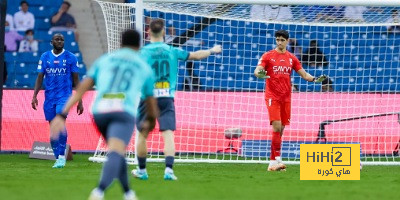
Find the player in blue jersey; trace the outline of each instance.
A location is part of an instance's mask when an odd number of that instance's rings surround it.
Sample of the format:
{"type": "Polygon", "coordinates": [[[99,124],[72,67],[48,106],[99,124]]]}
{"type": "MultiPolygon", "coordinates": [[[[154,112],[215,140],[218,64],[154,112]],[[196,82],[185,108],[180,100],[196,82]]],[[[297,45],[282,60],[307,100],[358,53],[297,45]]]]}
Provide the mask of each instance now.
{"type": "MultiPolygon", "coordinates": [[[[175,113],[174,98],[176,87],[178,71],[178,61],[195,60],[200,60],[206,58],[212,54],[221,52],[221,46],[218,45],[208,50],[201,50],[194,52],[188,52],[181,49],[170,46],[164,43],[165,28],[163,19],[155,19],[150,24],[150,37],[151,43],[142,48],[141,52],[143,57],[147,57],[147,61],[152,67],[156,77],[155,84],[154,95],[157,99],[158,107],[160,110],[160,115],[158,119],[159,124],[159,128],[162,133],[164,141],[164,150],[166,169],[165,167],[164,178],[166,180],[177,180],[173,170],[175,151],[174,136],[173,134],[176,129],[176,118],[175,113]]],[[[132,171],[133,176],[143,180],[149,179],[146,169],[146,159],[147,153],[146,140],[149,132],[145,130],[141,130],[141,119],[145,116],[143,112],[146,108],[146,104],[142,102],[139,107],[138,129],[140,132],[137,144],[138,169],[132,171]]]]}
{"type": "Polygon", "coordinates": [[[103,199],[106,188],[116,179],[120,181],[125,193],[124,196],[125,200],[131,200],[136,199],[135,193],[130,189],[127,172],[127,167],[125,157],[125,151],[134,130],[138,104],[137,100],[141,94],[144,96],[147,107],[146,114],[146,118],[141,128],[146,131],[151,131],[155,125],[155,120],[158,114],[156,100],[153,95],[154,74],[149,65],[143,60],[138,52],[140,45],[140,35],[137,31],[129,30],[122,33],[122,48],[110,54],[106,54],[97,60],[95,62],[88,72],[86,77],[78,87],[75,94],[68,100],[61,114],[58,114],[55,119],[51,122],[51,134],[56,137],[59,135],[59,131],[64,129],[66,116],[73,105],[80,100],[85,92],[96,85],[97,92],[92,109],[95,124],[107,142],[108,149],[107,160],[104,164],[100,181],[98,185],[92,192],[89,199],[103,199]]]}
{"type": "MultiPolygon", "coordinates": [[[[53,49],[42,54],[37,68],[38,74],[34,89],[34,93],[31,104],[33,109],[36,110],[38,105],[37,95],[42,85],[43,79],[45,80],[45,100],[43,106],[45,117],[46,120],[50,122],[58,113],[61,113],[63,106],[72,93],[73,83],[75,86],[79,84],[78,63],[76,56],[72,53],[64,49],[64,36],[58,33],[53,35],[51,42],[53,49]]],[[[52,168],[63,168],[66,163],[65,152],[67,140],[67,130],[62,130],[59,138],[50,137],[50,141],[56,160],[56,161],[52,168]]],[[[84,109],[81,100],[77,107],[77,114],[82,114],[84,109]]]]}

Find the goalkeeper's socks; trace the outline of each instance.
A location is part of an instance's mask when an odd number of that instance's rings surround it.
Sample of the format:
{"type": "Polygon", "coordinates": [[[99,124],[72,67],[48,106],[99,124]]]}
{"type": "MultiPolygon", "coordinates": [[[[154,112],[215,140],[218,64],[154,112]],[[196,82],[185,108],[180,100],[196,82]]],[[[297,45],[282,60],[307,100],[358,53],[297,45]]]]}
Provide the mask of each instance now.
{"type": "Polygon", "coordinates": [[[66,130],[62,132],[61,132],[59,136],[59,155],[65,155],[65,152],[67,140],[67,134],[66,130]]]}
{"type": "Polygon", "coordinates": [[[174,157],[172,156],[167,156],[165,159],[166,168],[171,168],[172,170],[174,162],[174,157]]]}
{"type": "Polygon", "coordinates": [[[124,158],[123,156],[114,151],[111,151],[107,156],[107,160],[104,164],[102,171],[101,179],[98,188],[103,191],[111,184],[114,179],[119,177],[121,169],[121,164],[122,164],[121,160],[125,159],[124,158]]]}
{"type": "Polygon", "coordinates": [[[272,139],[272,143],[275,157],[280,157],[281,143],[281,139],[280,132],[273,132],[272,139]]]}
{"type": "Polygon", "coordinates": [[[59,140],[57,139],[52,139],[51,137],[50,142],[54,155],[57,160],[59,156],[59,140]]]}
{"type": "Polygon", "coordinates": [[[273,146],[273,144],[271,141],[271,147],[270,160],[275,160],[275,154],[273,146]]]}
{"type": "Polygon", "coordinates": [[[270,160],[269,165],[269,167],[273,166],[279,163],[278,162],[277,160],[270,160]]]}
{"type": "Polygon", "coordinates": [[[119,177],[118,177],[124,191],[126,193],[130,191],[129,184],[129,182],[127,172],[127,168],[126,159],[124,158],[122,159],[121,160],[121,165],[120,170],[119,177]]]}
{"type": "Polygon", "coordinates": [[[138,165],[140,170],[142,170],[146,169],[146,157],[137,157],[138,161],[138,165]]]}
{"type": "Polygon", "coordinates": [[[281,164],[282,160],[280,156],[276,156],[275,159],[279,164],[280,162],[281,164]]]}

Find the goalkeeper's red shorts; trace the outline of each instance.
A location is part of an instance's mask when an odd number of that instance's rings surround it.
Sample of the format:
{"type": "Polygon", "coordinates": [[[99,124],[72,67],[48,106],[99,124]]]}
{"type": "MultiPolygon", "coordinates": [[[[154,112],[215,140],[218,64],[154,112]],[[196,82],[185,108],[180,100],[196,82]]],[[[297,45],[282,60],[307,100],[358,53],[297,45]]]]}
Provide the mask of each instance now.
{"type": "Polygon", "coordinates": [[[290,124],[291,110],[291,102],[287,102],[269,99],[266,99],[266,103],[269,115],[270,124],[272,125],[272,122],[275,121],[281,121],[282,125],[288,125],[290,124]]]}

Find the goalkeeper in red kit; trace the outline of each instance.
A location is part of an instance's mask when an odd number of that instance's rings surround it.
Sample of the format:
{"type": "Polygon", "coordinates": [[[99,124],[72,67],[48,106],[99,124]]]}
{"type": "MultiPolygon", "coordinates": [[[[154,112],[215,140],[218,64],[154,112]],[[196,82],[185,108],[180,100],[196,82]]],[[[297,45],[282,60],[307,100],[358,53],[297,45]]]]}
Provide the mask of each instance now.
{"type": "Polygon", "coordinates": [[[275,32],[276,44],[276,48],[263,54],[259,61],[254,73],[255,76],[262,79],[266,79],[265,99],[268,111],[270,123],[273,129],[270,160],[268,171],[282,171],[286,170],[286,166],[282,162],[280,154],[282,137],[285,126],[290,125],[291,109],[291,78],[290,78],[292,70],[294,70],[306,81],[319,83],[328,78],[324,75],[316,78],[306,72],[302,67],[300,62],[295,55],[287,51],[286,47],[288,43],[289,33],[285,30],[280,30],[275,32]]]}

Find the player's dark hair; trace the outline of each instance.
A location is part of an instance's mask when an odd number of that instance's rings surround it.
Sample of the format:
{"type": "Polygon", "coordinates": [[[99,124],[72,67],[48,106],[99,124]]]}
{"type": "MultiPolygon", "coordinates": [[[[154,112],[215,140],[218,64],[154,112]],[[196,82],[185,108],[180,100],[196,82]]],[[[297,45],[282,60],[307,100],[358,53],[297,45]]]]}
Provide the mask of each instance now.
{"type": "Polygon", "coordinates": [[[151,21],[150,26],[150,31],[155,34],[157,34],[161,33],[161,32],[164,28],[164,20],[162,19],[155,19],[151,21]]]}
{"type": "Polygon", "coordinates": [[[140,35],[138,31],[132,29],[128,29],[122,33],[122,46],[131,46],[139,48],[140,46],[140,35]]]}
{"type": "Polygon", "coordinates": [[[317,40],[311,40],[310,42],[310,46],[316,47],[317,45],[318,47],[318,43],[317,40]]]}
{"type": "Polygon", "coordinates": [[[279,30],[275,32],[275,37],[282,37],[286,39],[286,41],[289,37],[289,35],[288,31],[284,30],[279,30]]]}
{"type": "Polygon", "coordinates": [[[29,29],[25,31],[25,35],[29,33],[30,33],[34,34],[34,30],[33,29],[29,29]]]}
{"type": "Polygon", "coordinates": [[[67,1],[64,1],[63,4],[66,4],[68,7],[69,9],[71,7],[71,3],[67,1]]]}
{"type": "Polygon", "coordinates": [[[64,38],[64,35],[60,33],[55,33],[52,37],[52,41],[53,39],[53,38],[57,36],[62,36],[60,37],[64,38]]]}
{"type": "Polygon", "coordinates": [[[21,1],[20,4],[21,7],[23,5],[21,4],[26,4],[28,7],[29,5],[27,1],[21,1]]]}

